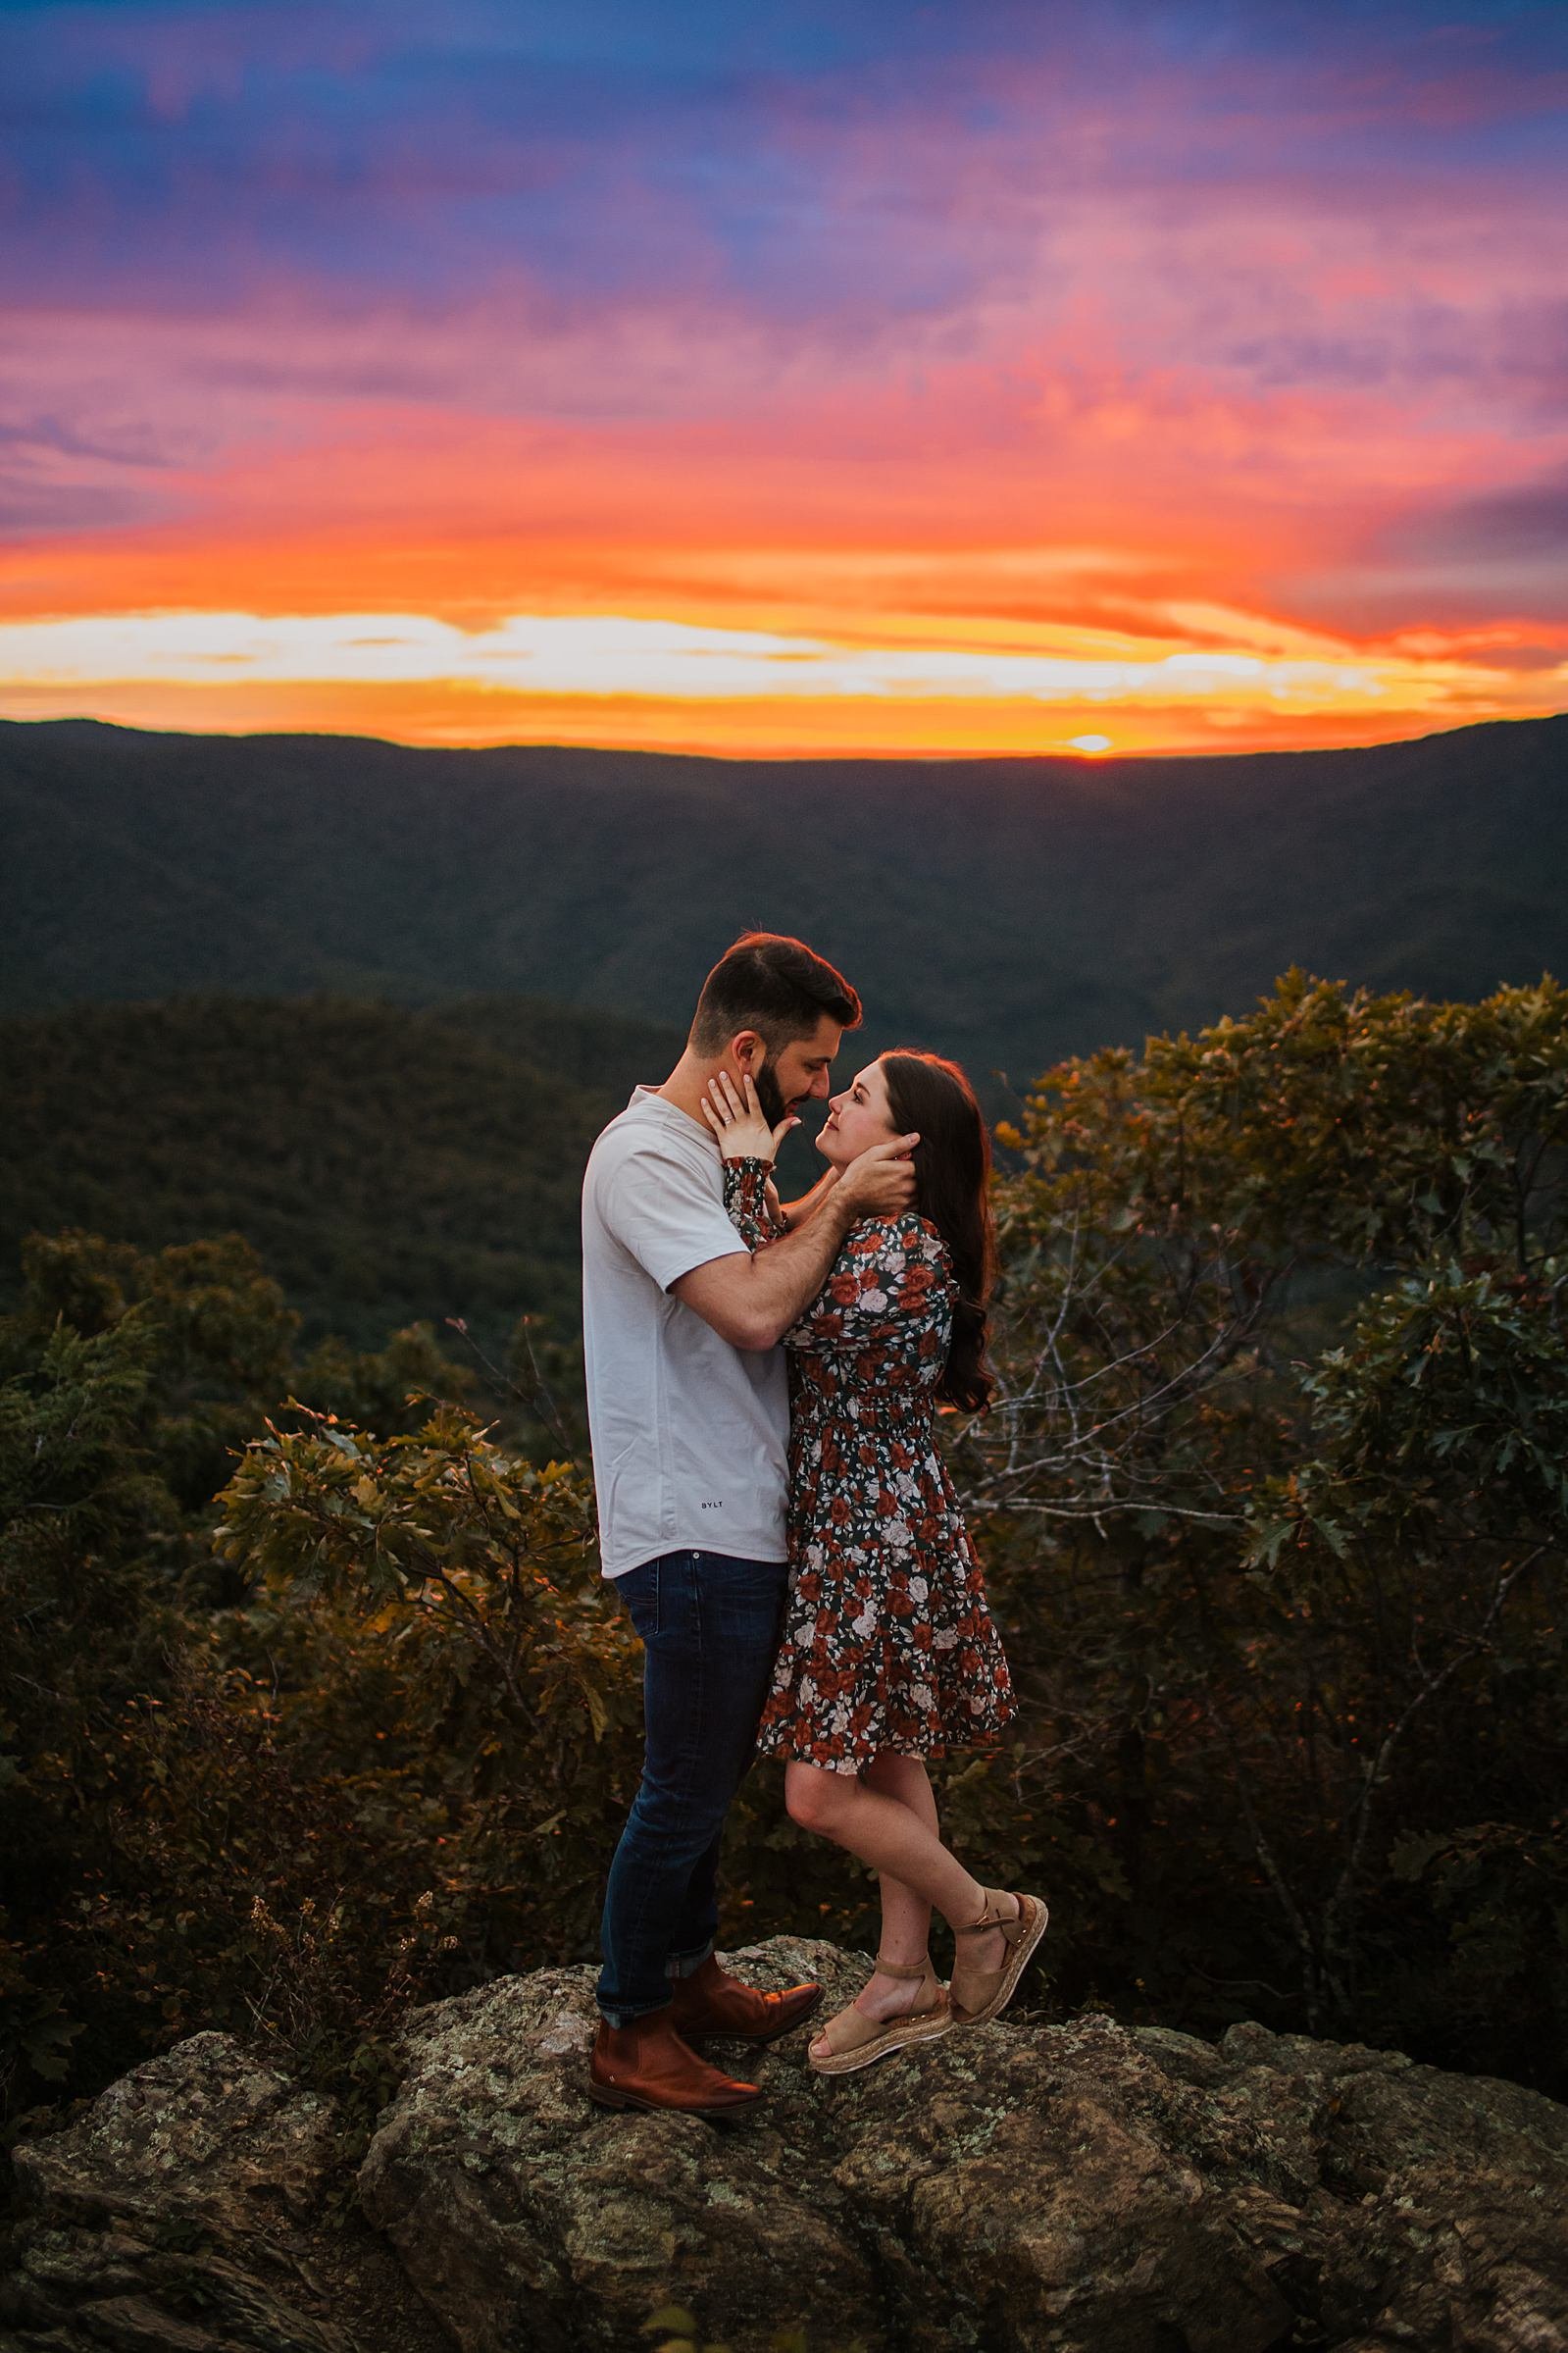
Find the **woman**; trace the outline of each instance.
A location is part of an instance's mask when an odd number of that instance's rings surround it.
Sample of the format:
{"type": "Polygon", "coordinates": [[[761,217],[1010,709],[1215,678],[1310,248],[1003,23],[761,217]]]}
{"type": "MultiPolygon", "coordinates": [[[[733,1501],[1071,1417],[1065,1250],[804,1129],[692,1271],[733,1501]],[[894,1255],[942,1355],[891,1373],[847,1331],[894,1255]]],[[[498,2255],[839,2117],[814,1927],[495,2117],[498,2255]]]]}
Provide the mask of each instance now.
{"type": "MultiPolygon", "coordinates": [[[[1040,1899],[983,1887],[942,1843],[925,1759],[991,1742],[1014,1712],[1006,1660],[986,1604],[982,1574],[932,1430],[937,1402],[979,1410],[994,1385],[984,1356],[993,1253],[988,1199],[989,1144],[982,1113],[962,1070],[935,1055],[901,1050],[880,1056],[833,1100],[818,1145],[834,1176],[870,1146],[917,1130],[915,1209],[854,1227],[819,1299],[786,1336],[791,1377],[789,1600],[773,1687],[759,1726],[758,1748],[786,1759],[785,1801],[792,1819],[831,1838],[880,1873],[883,1922],[875,1975],[810,2045],[811,2066],[824,2073],[846,2073],[908,2044],[994,2018],[1010,1999],[1047,1922],[1040,1899]],[[944,1993],[927,1951],[934,1907],[955,1931],[954,1976],[944,1993]]],[[[790,1119],[770,1131],[748,1077],[744,1101],[722,1076],[704,1106],[725,1157],[726,1207],[751,1248],[763,1247],[784,1230],[770,1173],[790,1119]]]]}

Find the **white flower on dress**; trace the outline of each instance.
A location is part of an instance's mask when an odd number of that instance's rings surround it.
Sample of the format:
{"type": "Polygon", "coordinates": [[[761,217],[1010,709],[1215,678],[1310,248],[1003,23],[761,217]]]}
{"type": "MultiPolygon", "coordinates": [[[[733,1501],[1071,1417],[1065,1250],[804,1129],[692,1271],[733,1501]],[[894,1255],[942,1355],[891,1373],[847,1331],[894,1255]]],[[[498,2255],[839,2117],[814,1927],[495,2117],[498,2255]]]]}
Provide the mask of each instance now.
{"type": "Polygon", "coordinates": [[[929,1686],[917,1685],[912,1688],[911,1695],[912,1704],[918,1709],[924,1712],[933,1711],[935,1704],[934,1695],[929,1686]]]}
{"type": "Polygon", "coordinates": [[[917,1606],[925,1603],[929,1597],[929,1588],[926,1578],[917,1575],[909,1577],[908,1584],[909,1597],[917,1606]]]}
{"type": "Polygon", "coordinates": [[[874,1606],[865,1611],[852,1621],[852,1631],[863,1639],[867,1638],[876,1630],[877,1618],[874,1606]]]}

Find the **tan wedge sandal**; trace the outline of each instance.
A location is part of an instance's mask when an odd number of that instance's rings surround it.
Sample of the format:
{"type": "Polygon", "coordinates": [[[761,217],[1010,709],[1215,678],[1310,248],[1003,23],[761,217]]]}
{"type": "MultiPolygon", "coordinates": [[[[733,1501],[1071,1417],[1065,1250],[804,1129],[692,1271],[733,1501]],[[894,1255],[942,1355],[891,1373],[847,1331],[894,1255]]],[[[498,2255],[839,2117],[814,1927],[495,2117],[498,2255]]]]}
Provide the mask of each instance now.
{"type": "Polygon", "coordinates": [[[997,2017],[1012,1998],[1024,1970],[1045,1932],[1049,1910],[1040,1898],[1018,1894],[1016,1916],[1002,1914],[995,1907],[1010,1891],[986,1889],[980,1918],[955,1930],[955,1959],[949,1998],[951,2021],[956,2027],[982,2024],[997,2017]],[[964,1969],[958,1939],[984,1934],[994,1928],[1001,1930],[1007,1949],[1003,1965],[995,1970],[964,1969]]]}
{"type": "Polygon", "coordinates": [[[894,1978],[929,1981],[930,2001],[923,2007],[882,2021],[871,2018],[852,2004],[829,2020],[820,2032],[829,2044],[829,2056],[820,2059],[808,2048],[808,2063],[814,2072],[836,2075],[857,2071],[908,2045],[940,2037],[951,2023],[946,1996],[928,1954],[919,1965],[890,1964],[878,1957],[877,1970],[894,1978]]]}

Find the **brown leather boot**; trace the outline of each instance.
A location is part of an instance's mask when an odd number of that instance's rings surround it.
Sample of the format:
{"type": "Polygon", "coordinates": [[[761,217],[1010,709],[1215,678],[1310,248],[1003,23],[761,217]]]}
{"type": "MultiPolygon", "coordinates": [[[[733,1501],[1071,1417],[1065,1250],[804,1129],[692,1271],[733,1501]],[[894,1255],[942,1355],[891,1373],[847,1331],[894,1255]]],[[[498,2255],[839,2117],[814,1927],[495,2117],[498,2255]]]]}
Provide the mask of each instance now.
{"type": "Polygon", "coordinates": [[[617,2029],[601,2018],[590,2060],[588,2097],[600,2106],[617,2109],[673,2110],[703,2116],[729,2114],[752,2106],[763,2096],[758,2086],[729,2077],[692,2052],[677,2031],[671,2005],[617,2029]]]}
{"type": "Polygon", "coordinates": [[[759,1991],[725,1972],[711,1952],[691,1975],[673,1980],[672,2017],[682,2036],[723,2035],[769,2043],[803,2021],[820,2004],[825,1988],[811,1981],[784,1991],[759,1991]]]}

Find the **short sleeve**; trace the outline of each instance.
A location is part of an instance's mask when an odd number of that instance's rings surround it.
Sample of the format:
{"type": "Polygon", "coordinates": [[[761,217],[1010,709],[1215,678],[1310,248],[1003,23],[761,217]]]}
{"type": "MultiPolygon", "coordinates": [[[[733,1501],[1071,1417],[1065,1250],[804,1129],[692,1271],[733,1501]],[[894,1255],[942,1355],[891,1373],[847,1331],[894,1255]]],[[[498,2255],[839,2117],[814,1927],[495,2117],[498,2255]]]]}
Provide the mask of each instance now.
{"type": "Polygon", "coordinates": [[[651,1142],[633,1148],[608,1176],[601,1196],[601,1213],[607,1229],[663,1291],[698,1266],[723,1257],[743,1254],[744,1246],[725,1210],[720,1191],[711,1188],[685,1158],[651,1142]]]}

